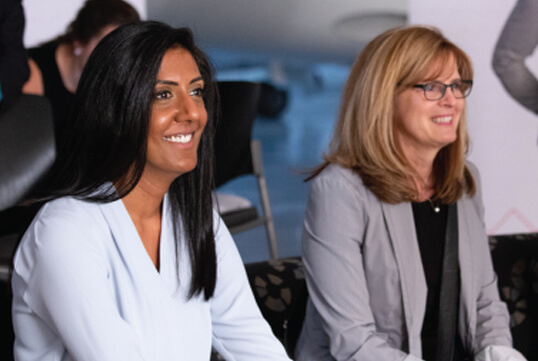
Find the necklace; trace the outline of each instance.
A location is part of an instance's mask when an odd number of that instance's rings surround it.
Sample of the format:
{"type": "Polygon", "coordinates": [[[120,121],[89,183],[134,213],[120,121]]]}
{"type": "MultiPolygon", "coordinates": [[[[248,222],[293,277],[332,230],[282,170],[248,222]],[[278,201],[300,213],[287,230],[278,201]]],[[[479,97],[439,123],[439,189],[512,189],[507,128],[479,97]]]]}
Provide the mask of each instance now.
{"type": "Polygon", "coordinates": [[[440,211],[440,207],[438,203],[437,202],[433,202],[431,198],[428,198],[428,200],[432,208],[432,209],[435,213],[439,213],[440,211]]]}

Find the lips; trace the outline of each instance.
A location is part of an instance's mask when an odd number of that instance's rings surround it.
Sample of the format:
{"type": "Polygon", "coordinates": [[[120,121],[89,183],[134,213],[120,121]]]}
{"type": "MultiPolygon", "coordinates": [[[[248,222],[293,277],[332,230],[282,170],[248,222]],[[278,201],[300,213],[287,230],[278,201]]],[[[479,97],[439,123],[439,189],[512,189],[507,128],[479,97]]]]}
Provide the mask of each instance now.
{"type": "Polygon", "coordinates": [[[433,117],[432,120],[434,123],[439,124],[448,124],[452,122],[453,116],[449,116],[433,117]]]}
{"type": "Polygon", "coordinates": [[[184,144],[189,142],[193,139],[194,131],[193,133],[183,134],[178,134],[169,136],[165,136],[162,138],[166,141],[174,143],[179,143],[184,144]]]}

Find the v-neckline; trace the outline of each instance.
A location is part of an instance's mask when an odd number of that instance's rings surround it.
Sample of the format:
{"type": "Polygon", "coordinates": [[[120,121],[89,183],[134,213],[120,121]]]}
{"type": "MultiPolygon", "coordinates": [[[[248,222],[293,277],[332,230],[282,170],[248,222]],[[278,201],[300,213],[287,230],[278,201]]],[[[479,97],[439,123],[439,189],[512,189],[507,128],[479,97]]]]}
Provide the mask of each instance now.
{"type": "Polygon", "coordinates": [[[173,265],[176,257],[170,255],[169,252],[175,252],[174,241],[174,236],[170,234],[171,223],[167,195],[165,195],[163,202],[163,212],[161,222],[161,228],[159,246],[160,267],[157,269],[146,250],[131,218],[121,199],[112,203],[100,205],[114,238],[120,249],[121,254],[125,257],[127,263],[131,265],[132,271],[136,278],[150,284],[153,288],[160,284],[169,296],[176,292],[178,287],[178,282],[176,269],[173,265]]]}

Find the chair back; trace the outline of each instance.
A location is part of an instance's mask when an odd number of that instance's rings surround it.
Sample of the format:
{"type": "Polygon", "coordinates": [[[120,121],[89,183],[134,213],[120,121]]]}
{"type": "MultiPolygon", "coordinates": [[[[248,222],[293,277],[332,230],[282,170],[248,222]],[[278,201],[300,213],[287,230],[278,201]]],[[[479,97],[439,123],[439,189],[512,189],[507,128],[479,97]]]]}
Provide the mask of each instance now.
{"type": "Polygon", "coordinates": [[[53,119],[51,106],[45,97],[34,95],[21,95],[8,107],[1,110],[0,117],[0,331],[3,336],[0,342],[0,354],[3,360],[13,360],[12,352],[14,337],[11,319],[11,261],[13,253],[23,232],[33,217],[38,208],[37,204],[27,206],[19,205],[38,183],[49,169],[55,158],[55,147],[53,119]]]}
{"type": "Polygon", "coordinates": [[[16,205],[32,190],[50,168],[55,158],[55,149],[54,130],[51,105],[45,97],[34,95],[22,95],[9,107],[0,114],[0,211],[16,205]]]}
{"type": "Polygon", "coordinates": [[[510,315],[510,326],[513,339],[513,346],[525,356],[527,360],[538,360],[538,344],[535,339],[538,334],[538,233],[499,235],[489,237],[493,265],[498,281],[498,285],[501,299],[506,302],[510,315]]]}
{"type": "Polygon", "coordinates": [[[258,105],[261,92],[261,84],[247,81],[221,81],[217,83],[220,97],[220,118],[217,124],[214,144],[216,161],[215,180],[216,188],[232,179],[244,175],[253,173],[251,147],[252,129],[258,110],[258,105]]]}

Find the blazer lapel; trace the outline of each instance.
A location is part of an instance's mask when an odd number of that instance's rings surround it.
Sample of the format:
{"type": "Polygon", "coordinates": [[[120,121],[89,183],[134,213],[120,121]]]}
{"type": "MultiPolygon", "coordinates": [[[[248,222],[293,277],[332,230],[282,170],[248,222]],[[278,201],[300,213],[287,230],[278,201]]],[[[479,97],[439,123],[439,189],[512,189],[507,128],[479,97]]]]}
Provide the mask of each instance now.
{"type": "Polygon", "coordinates": [[[421,355],[420,335],[425,311],[425,307],[427,292],[427,288],[416,233],[414,220],[410,203],[391,204],[381,203],[387,228],[394,252],[400,277],[402,295],[405,319],[409,336],[409,352],[415,355],[421,355]]]}
{"type": "MultiPolygon", "coordinates": [[[[474,261],[472,256],[473,252],[471,246],[471,236],[475,228],[480,228],[478,223],[474,224],[474,228],[470,223],[473,216],[467,212],[472,206],[469,201],[465,196],[457,203],[458,207],[459,259],[461,285],[460,296],[460,309],[458,322],[461,335],[467,335],[465,342],[468,347],[472,347],[475,334],[475,327],[470,326],[476,324],[476,291],[474,288],[475,283],[474,279],[475,275],[473,268],[474,261]]],[[[480,238],[480,234],[472,236],[480,238]]]]}

